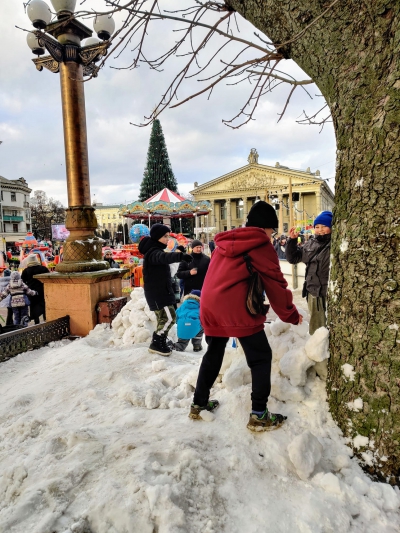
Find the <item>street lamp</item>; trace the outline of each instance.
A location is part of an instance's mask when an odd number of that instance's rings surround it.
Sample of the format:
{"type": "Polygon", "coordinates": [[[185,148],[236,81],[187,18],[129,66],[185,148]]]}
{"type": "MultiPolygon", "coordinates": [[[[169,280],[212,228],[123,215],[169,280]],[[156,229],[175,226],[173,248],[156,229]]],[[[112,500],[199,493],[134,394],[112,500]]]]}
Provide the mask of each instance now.
{"type": "Polygon", "coordinates": [[[84,272],[104,270],[108,267],[108,263],[102,261],[101,240],[95,236],[94,230],[98,227],[94,208],[91,204],[84,90],[83,76],[97,77],[99,67],[95,64],[105,55],[110,44],[109,40],[115,28],[114,20],[107,15],[96,16],[94,24],[95,30],[100,40],[91,37],[93,31],[77,20],[74,14],[76,0],[50,0],[57,16],[53,19],[49,6],[42,0],[31,0],[27,8],[27,13],[35,29],[27,38],[28,45],[39,58],[33,60],[39,72],[45,68],[54,73],[60,73],[68,197],[68,207],[66,211],[66,228],[71,232],[64,245],[64,260],[55,269],[60,272],[84,272]],[[83,39],[88,39],[84,46],[80,46],[83,39]],[[45,53],[45,48],[50,55],[39,57],[45,53]]]}
{"type": "Polygon", "coordinates": [[[183,218],[179,217],[180,228],[180,232],[182,235],[182,219],[183,218]]]}

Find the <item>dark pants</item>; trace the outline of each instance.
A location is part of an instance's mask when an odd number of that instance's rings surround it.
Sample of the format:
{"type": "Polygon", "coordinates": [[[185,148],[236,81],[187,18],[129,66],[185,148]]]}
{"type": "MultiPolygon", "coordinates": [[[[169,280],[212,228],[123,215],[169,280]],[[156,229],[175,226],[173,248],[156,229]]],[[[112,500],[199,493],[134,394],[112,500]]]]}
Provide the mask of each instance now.
{"type": "MultiPolygon", "coordinates": [[[[252,377],[252,391],[251,398],[253,411],[265,411],[271,387],[271,382],[270,378],[271,370],[272,352],[270,347],[264,330],[246,337],[242,337],[238,339],[243,348],[252,377]]],[[[206,341],[208,345],[207,351],[203,357],[200,368],[193,400],[195,405],[205,406],[209,399],[210,390],[214,383],[220,371],[224,355],[227,342],[230,339],[226,337],[206,337],[206,341]]]]}
{"type": "Polygon", "coordinates": [[[13,309],[10,307],[7,308],[7,313],[6,326],[14,325],[13,324],[13,309]]]}
{"type": "Polygon", "coordinates": [[[28,306],[23,306],[21,307],[16,307],[12,308],[13,310],[13,315],[14,325],[20,325],[22,320],[25,316],[28,316],[28,306]]]}
{"type": "Polygon", "coordinates": [[[178,338],[178,340],[175,344],[175,348],[173,348],[177,351],[185,351],[190,341],[191,340],[193,345],[193,347],[201,347],[201,344],[204,331],[202,327],[198,334],[194,337],[192,339],[185,339],[178,338]]]}

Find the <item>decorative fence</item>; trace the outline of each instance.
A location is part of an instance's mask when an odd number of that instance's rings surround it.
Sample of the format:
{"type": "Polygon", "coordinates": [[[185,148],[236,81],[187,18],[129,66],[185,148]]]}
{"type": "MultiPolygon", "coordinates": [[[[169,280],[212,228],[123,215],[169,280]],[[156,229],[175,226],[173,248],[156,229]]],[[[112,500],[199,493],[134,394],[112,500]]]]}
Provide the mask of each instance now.
{"type": "Polygon", "coordinates": [[[68,315],[58,319],[37,325],[19,329],[8,333],[0,334],[0,362],[5,361],[12,357],[24,352],[42,347],[50,342],[62,339],[70,335],[70,328],[69,326],[70,320],[68,315]]]}

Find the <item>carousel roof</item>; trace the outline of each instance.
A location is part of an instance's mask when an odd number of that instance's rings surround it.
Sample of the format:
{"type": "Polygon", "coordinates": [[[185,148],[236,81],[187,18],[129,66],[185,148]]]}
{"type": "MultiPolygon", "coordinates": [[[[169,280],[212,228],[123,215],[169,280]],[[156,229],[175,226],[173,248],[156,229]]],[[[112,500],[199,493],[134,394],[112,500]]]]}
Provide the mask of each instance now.
{"type": "Polygon", "coordinates": [[[176,193],[166,188],[165,188],[160,191],[145,201],[145,203],[150,203],[160,201],[177,203],[175,202],[181,202],[185,200],[186,199],[176,193]]]}

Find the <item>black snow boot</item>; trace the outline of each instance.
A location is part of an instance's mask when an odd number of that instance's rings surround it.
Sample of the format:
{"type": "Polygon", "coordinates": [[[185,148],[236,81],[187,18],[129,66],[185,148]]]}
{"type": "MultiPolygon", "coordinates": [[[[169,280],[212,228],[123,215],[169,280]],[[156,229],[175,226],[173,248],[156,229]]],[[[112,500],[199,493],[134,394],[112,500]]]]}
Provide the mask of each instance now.
{"type": "Polygon", "coordinates": [[[167,347],[166,340],[166,336],[164,335],[159,335],[155,332],[154,331],[152,341],[149,347],[149,352],[152,353],[156,353],[163,356],[168,356],[171,354],[171,350],[167,347]]]}

